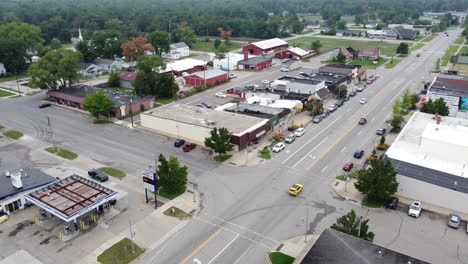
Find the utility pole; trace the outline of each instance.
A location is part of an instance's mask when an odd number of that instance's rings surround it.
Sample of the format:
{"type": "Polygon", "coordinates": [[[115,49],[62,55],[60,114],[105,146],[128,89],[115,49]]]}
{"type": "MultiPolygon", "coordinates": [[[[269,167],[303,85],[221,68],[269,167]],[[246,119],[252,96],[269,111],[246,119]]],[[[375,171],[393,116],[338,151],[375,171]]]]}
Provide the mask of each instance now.
{"type": "Polygon", "coordinates": [[[131,95],[130,100],[130,111],[131,123],[133,129],[134,126],[133,116],[132,107],[133,99],[133,95],[131,95]]]}
{"type": "Polygon", "coordinates": [[[134,243],[134,236],[135,234],[132,227],[132,223],[131,220],[129,220],[130,226],[131,244],[132,242],[132,254],[135,254],[134,243]]]}

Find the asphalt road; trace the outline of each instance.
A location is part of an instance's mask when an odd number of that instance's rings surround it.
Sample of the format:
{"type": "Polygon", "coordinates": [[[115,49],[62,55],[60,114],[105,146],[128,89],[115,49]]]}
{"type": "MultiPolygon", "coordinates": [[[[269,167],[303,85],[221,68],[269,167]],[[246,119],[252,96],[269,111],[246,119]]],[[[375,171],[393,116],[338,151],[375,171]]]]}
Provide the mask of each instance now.
{"type": "MultiPolygon", "coordinates": [[[[182,163],[189,166],[191,180],[196,181],[202,194],[203,210],[193,221],[156,248],[150,249],[140,263],[224,263],[264,263],[265,252],[273,249],[279,241],[304,234],[307,225],[308,233],[317,234],[334,222],[336,218],[353,209],[371,219],[371,228],[376,234],[376,242],[398,251],[436,263],[457,263],[458,259],[468,258],[468,249],[461,242],[466,235],[460,230],[446,230],[445,220],[435,215],[424,215],[419,219],[407,218],[404,211],[368,210],[354,204],[342,201],[331,188],[334,178],[341,173],[341,167],[348,161],[358,162],[352,156],[357,149],[364,149],[367,156],[378,138],[375,134],[376,129],[383,126],[390,115],[393,101],[400,96],[404,88],[421,89],[421,81],[430,79],[430,72],[437,60],[458,35],[452,32],[448,38],[442,34],[424,47],[419,58],[412,54],[393,69],[380,69],[376,72],[381,78],[320,123],[308,125],[305,135],[274,156],[272,160],[255,167],[245,168],[218,165],[212,162],[205,153],[199,150],[187,153],[173,147],[170,139],[143,132],[112,125],[106,126],[92,125],[92,118],[78,113],[54,107],[43,109],[36,108],[44,94],[0,101],[0,123],[8,128],[16,129],[30,136],[46,141],[55,142],[63,147],[134,175],[138,175],[141,169],[154,164],[154,157],[160,153],[178,156],[182,163]],[[290,197],[286,191],[293,183],[301,183],[306,187],[299,197],[290,197]],[[364,127],[357,124],[360,117],[366,117],[368,122],[364,127]],[[364,105],[359,104],[360,97],[366,97],[369,101],[364,105]],[[51,117],[52,137],[47,123],[47,117],[51,117]]],[[[237,80],[183,100],[184,103],[196,104],[213,97],[214,93],[230,88],[282,76],[278,65],[260,73],[240,72],[237,80]]],[[[306,65],[317,65],[321,58],[316,58],[306,65]]]]}

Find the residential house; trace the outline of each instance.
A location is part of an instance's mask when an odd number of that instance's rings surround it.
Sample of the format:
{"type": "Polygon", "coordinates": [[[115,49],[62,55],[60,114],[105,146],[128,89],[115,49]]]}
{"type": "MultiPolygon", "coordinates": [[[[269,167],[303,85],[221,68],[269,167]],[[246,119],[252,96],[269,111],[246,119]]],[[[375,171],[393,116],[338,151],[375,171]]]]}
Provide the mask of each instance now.
{"type": "Polygon", "coordinates": [[[355,30],[336,30],[336,36],[347,36],[360,37],[362,33],[361,31],[355,30]]]}
{"type": "Polygon", "coordinates": [[[452,64],[451,71],[453,71],[457,73],[457,75],[468,76],[468,56],[452,56],[450,61],[452,64]]]}
{"type": "Polygon", "coordinates": [[[119,73],[119,76],[120,86],[125,88],[132,89],[133,89],[133,83],[135,79],[137,74],[136,72],[123,71],[119,73]]]}
{"type": "Polygon", "coordinates": [[[337,54],[339,53],[343,54],[346,58],[346,61],[350,61],[354,59],[354,53],[353,53],[347,48],[339,48],[338,51],[339,52],[335,55],[339,55],[337,54]]]}
{"type": "Polygon", "coordinates": [[[0,63],[0,77],[6,75],[6,69],[3,63],[0,63]]]}
{"type": "Polygon", "coordinates": [[[94,60],[94,64],[98,65],[101,69],[104,72],[119,71],[123,68],[122,63],[123,62],[108,59],[104,59],[98,58],[94,60]]]}
{"type": "Polygon", "coordinates": [[[174,43],[170,45],[170,50],[167,52],[162,52],[161,57],[163,58],[170,59],[174,60],[189,56],[190,54],[190,49],[188,45],[183,42],[178,42],[180,43],[174,43]]]}
{"type": "Polygon", "coordinates": [[[347,61],[354,59],[361,60],[378,60],[380,57],[380,48],[374,47],[350,47],[346,48],[340,48],[339,51],[346,56],[347,61]]]}
{"type": "Polygon", "coordinates": [[[415,40],[417,35],[416,31],[411,28],[407,28],[402,25],[392,25],[395,27],[390,27],[387,29],[387,33],[388,31],[392,31],[396,33],[397,37],[397,39],[410,40],[415,40]]]}
{"type": "Polygon", "coordinates": [[[81,63],[80,65],[79,72],[82,76],[90,78],[94,78],[101,75],[102,74],[102,70],[98,65],[91,63],[81,63]]]}

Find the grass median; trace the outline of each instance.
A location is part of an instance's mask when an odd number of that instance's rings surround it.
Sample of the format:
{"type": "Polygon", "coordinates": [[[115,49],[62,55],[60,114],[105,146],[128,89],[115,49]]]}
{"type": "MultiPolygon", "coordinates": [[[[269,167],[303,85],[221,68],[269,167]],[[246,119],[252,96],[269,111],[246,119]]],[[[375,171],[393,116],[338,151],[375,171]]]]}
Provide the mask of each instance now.
{"type": "Polygon", "coordinates": [[[105,173],[109,175],[110,176],[120,179],[120,180],[126,177],[126,173],[120,170],[114,168],[108,167],[102,167],[98,169],[105,173]]]}
{"type": "Polygon", "coordinates": [[[140,248],[135,242],[134,245],[135,254],[132,253],[132,243],[130,239],[124,238],[106,250],[96,258],[98,262],[104,264],[127,264],[131,262],[143,253],[144,249],[140,248]]]}
{"type": "Polygon", "coordinates": [[[442,58],[441,61],[441,66],[443,67],[447,66],[449,62],[451,57],[455,54],[459,47],[460,46],[450,46],[446,51],[446,52],[442,58]]]}
{"type": "Polygon", "coordinates": [[[384,67],[388,69],[394,68],[399,62],[400,64],[401,60],[396,59],[392,59],[394,60],[386,64],[385,65],[384,67]]]}
{"type": "Polygon", "coordinates": [[[18,139],[22,137],[23,135],[24,134],[18,131],[10,130],[12,131],[8,131],[4,133],[4,135],[10,138],[18,140],[16,139],[18,139]]]}
{"type": "Polygon", "coordinates": [[[4,97],[13,96],[16,94],[2,90],[0,90],[0,97],[4,97]]]}
{"type": "Polygon", "coordinates": [[[167,210],[162,213],[165,215],[180,218],[186,218],[191,217],[191,215],[176,207],[173,206],[167,209],[167,210]]]}
{"type": "Polygon", "coordinates": [[[175,192],[170,192],[165,189],[162,187],[161,186],[158,190],[158,195],[165,198],[169,200],[172,200],[177,197],[184,193],[186,190],[186,186],[184,186],[180,188],[179,189],[174,191],[175,192]]]}
{"type": "Polygon", "coordinates": [[[272,264],[292,264],[294,261],[296,259],[288,255],[284,254],[280,252],[270,252],[269,254],[269,258],[272,264]]]}
{"type": "Polygon", "coordinates": [[[50,153],[54,154],[63,158],[71,160],[75,159],[79,156],[77,154],[65,149],[58,147],[49,147],[44,149],[50,153]]]}

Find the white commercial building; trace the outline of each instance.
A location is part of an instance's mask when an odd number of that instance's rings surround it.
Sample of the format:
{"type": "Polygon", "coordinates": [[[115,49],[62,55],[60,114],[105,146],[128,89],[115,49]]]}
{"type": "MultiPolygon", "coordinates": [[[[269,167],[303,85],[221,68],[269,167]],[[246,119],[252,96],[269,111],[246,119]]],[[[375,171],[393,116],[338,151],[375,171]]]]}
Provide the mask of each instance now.
{"type": "Polygon", "coordinates": [[[233,53],[227,53],[225,58],[221,59],[214,59],[213,62],[213,68],[216,68],[226,70],[233,70],[237,69],[238,62],[244,60],[244,56],[243,54],[233,53]]]}
{"type": "Polygon", "coordinates": [[[391,160],[398,174],[398,180],[400,184],[397,194],[404,197],[458,212],[468,214],[468,120],[451,117],[436,117],[430,114],[415,112],[386,153],[387,158],[391,160]]]}

